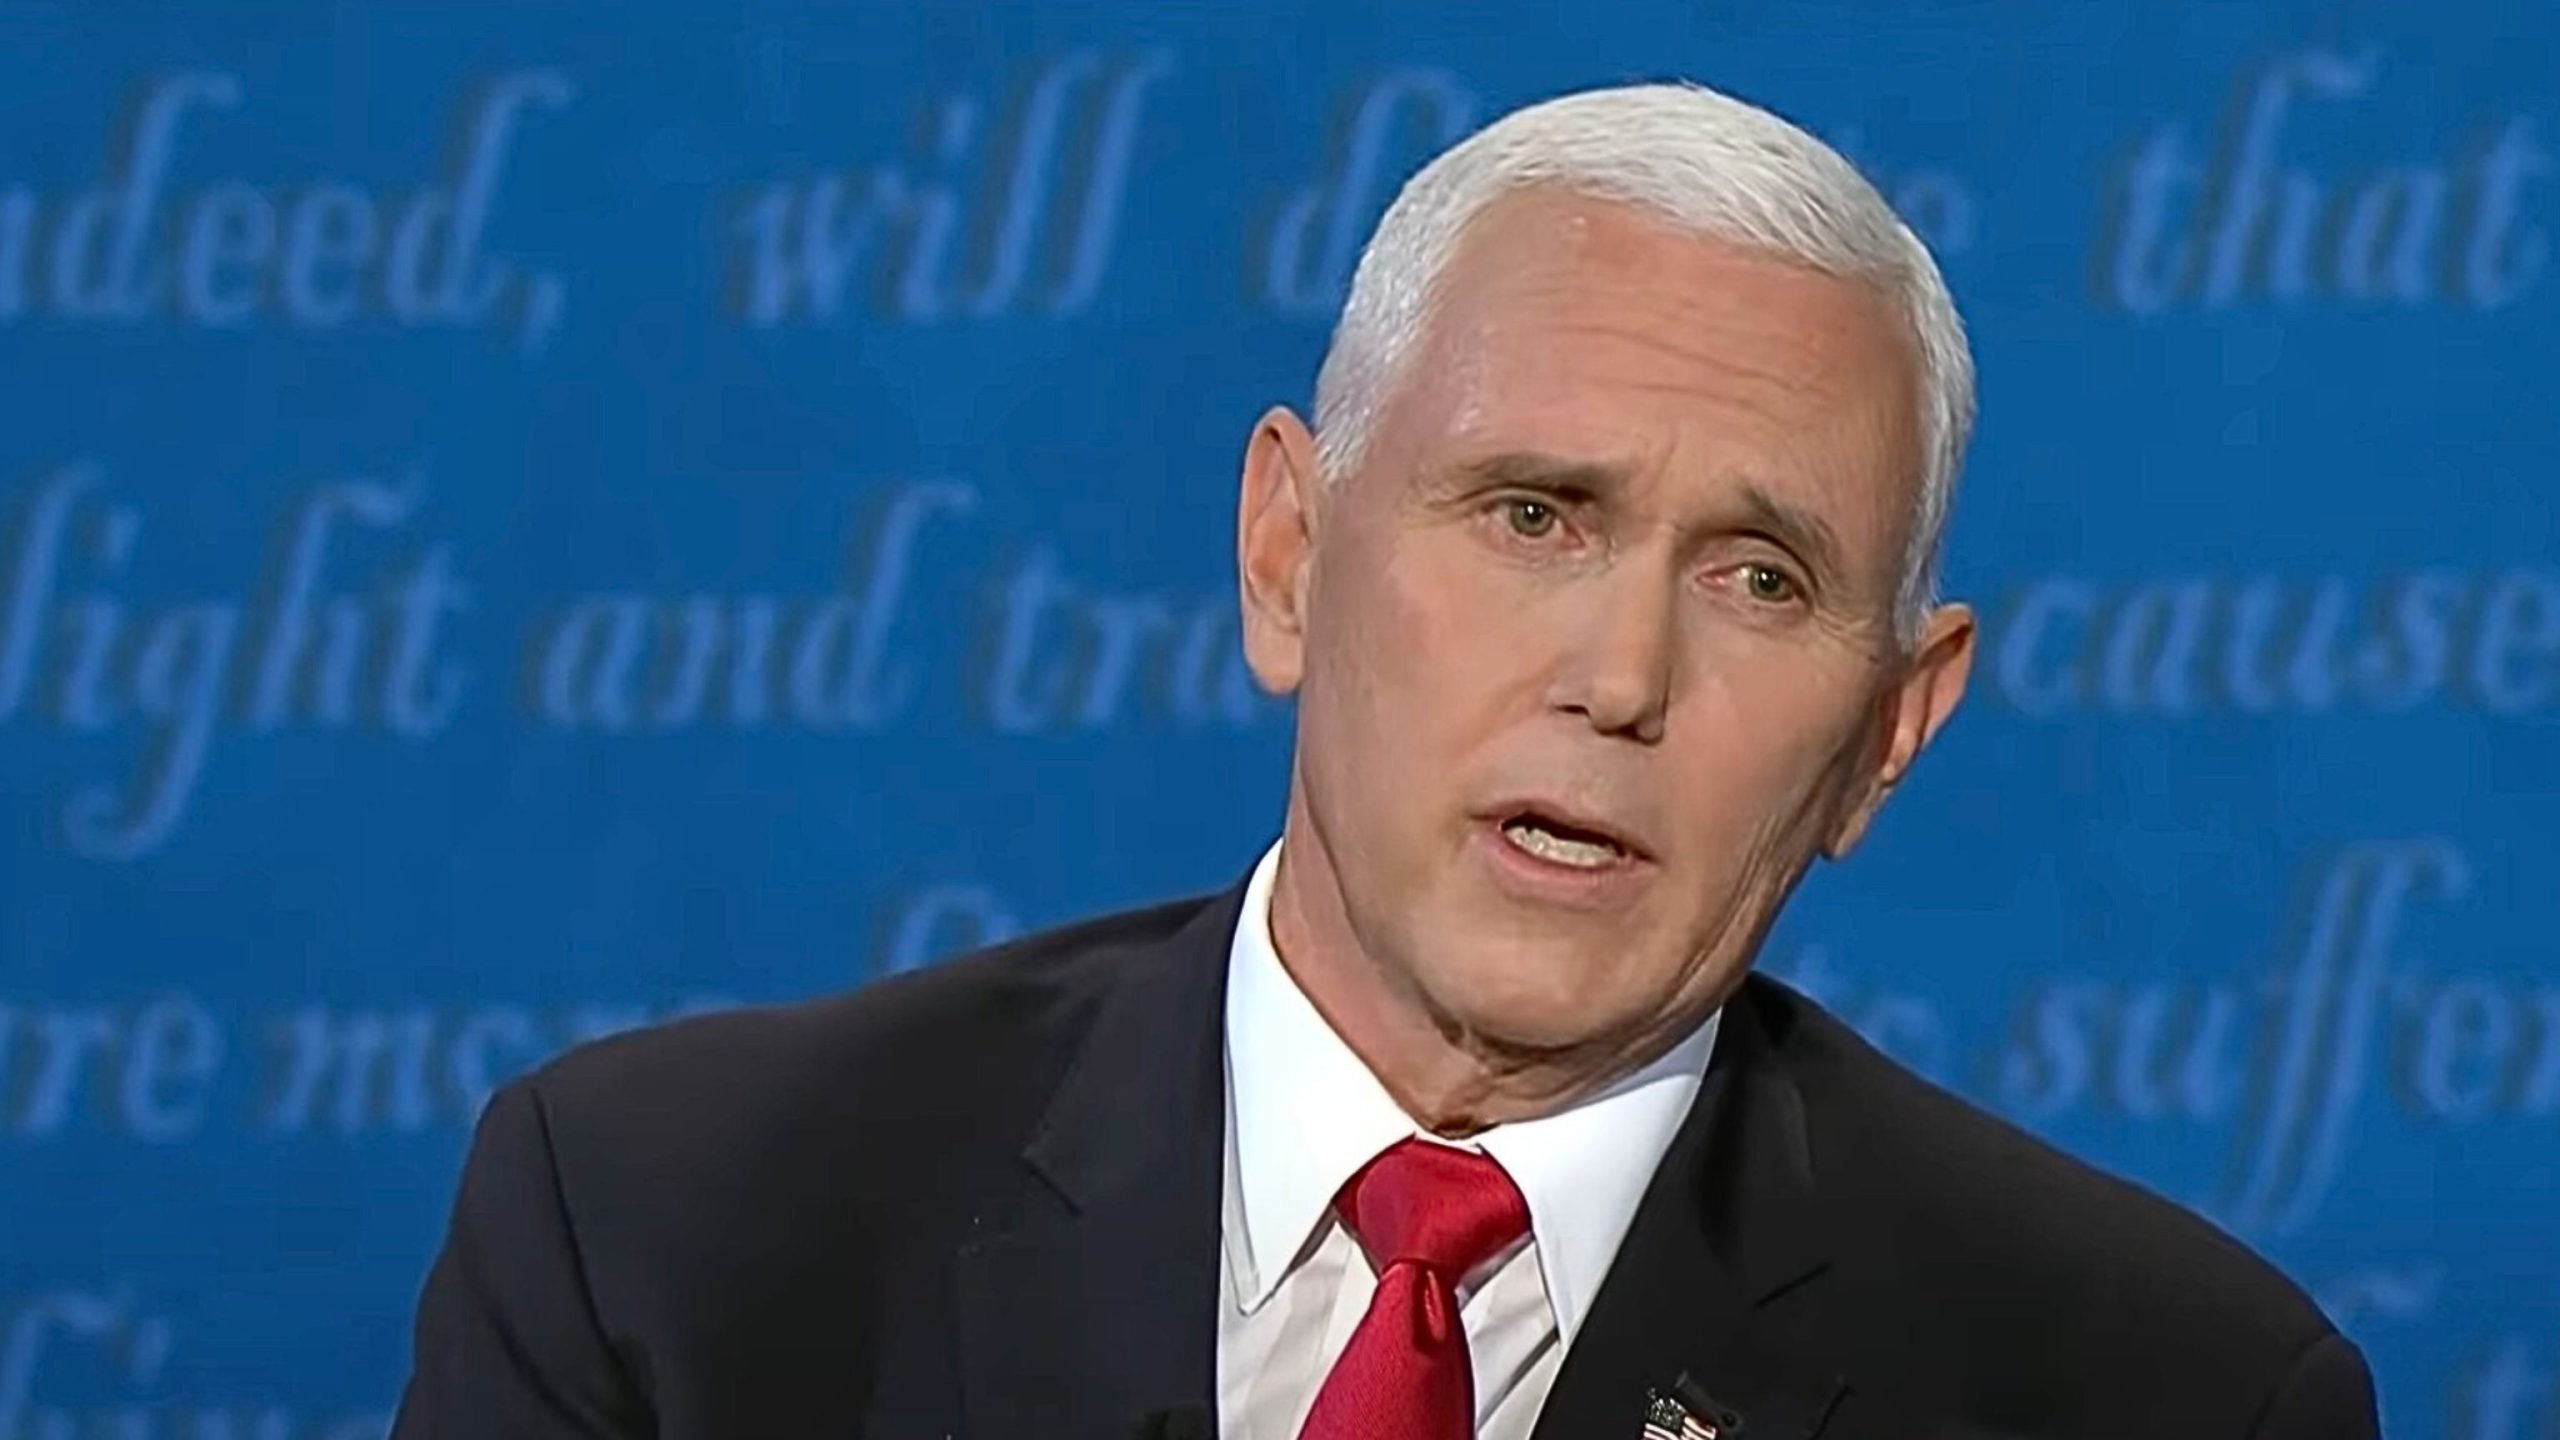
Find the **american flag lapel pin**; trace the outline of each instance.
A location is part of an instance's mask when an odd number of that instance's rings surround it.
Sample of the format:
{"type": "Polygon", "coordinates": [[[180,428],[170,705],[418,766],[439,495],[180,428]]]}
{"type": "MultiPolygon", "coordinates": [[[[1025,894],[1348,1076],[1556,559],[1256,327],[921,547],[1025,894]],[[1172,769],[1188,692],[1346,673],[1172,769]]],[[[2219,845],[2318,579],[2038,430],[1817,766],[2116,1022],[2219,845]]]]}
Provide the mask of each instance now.
{"type": "Polygon", "coordinates": [[[1731,1440],[1733,1430],[1692,1412],[1680,1399],[1657,1390],[1649,1392],[1646,1420],[1640,1440],[1731,1440]]]}

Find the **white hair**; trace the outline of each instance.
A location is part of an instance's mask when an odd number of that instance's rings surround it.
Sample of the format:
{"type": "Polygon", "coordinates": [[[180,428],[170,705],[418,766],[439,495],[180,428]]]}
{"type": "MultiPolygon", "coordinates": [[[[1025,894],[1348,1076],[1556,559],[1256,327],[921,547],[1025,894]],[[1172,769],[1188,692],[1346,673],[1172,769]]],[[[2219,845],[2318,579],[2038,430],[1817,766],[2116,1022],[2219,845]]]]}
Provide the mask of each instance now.
{"type": "Polygon", "coordinates": [[[1833,274],[1879,285],[1903,312],[1917,352],[1922,439],[1921,480],[1895,602],[1897,636],[1908,645],[1936,596],[1938,555],[1952,490],[1975,415],[1974,367],[1963,325],[1939,269],[1923,243],[1847,160],[1813,135],[1760,108],[1694,84],[1646,84],[1573,93],[1512,112],[1438,156],[1405,184],[1364,247],[1318,378],[1315,408],[1319,470],[1330,485],[1355,470],[1432,312],[1446,270],[1469,223],[1492,202],[1515,190],[1542,185],[1631,205],[1685,231],[1731,241],[1833,274]]]}

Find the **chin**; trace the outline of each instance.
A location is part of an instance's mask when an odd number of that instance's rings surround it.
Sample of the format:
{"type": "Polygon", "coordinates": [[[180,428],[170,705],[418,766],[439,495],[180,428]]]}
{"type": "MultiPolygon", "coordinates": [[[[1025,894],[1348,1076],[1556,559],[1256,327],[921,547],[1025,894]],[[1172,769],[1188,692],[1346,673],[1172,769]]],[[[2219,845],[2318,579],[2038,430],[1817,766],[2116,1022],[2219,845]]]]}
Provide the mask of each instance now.
{"type": "Polygon", "coordinates": [[[1608,1018],[1560,1015],[1551,1010],[1532,1013],[1489,1013],[1469,1027],[1472,1034],[1499,1050],[1525,1054],[1554,1055],[1585,1050],[1619,1032],[1620,1026],[1608,1018]]]}
{"type": "Polygon", "coordinates": [[[1578,1047],[1624,1029],[1628,1018],[1617,1009],[1596,1004],[1588,966],[1550,959],[1542,963],[1531,957],[1503,957],[1516,963],[1506,965],[1487,956],[1488,963],[1462,974],[1446,975],[1432,989],[1439,1008],[1471,1033],[1509,1048],[1549,1051],[1578,1047]]]}

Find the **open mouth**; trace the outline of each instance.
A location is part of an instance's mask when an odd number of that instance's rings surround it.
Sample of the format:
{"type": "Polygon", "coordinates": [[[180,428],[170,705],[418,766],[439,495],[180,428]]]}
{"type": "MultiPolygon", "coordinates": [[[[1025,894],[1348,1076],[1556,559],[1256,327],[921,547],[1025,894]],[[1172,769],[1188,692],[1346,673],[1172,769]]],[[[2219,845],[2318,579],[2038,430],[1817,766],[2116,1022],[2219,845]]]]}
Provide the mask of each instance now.
{"type": "Polygon", "coordinates": [[[1534,812],[1523,812],[1503,821],[1500,828],[1506,839],[1517,848],[1540,859],[1576,869],[1599,870],[1632,859],[1630,851],[1614,837],[1534,812]]]}

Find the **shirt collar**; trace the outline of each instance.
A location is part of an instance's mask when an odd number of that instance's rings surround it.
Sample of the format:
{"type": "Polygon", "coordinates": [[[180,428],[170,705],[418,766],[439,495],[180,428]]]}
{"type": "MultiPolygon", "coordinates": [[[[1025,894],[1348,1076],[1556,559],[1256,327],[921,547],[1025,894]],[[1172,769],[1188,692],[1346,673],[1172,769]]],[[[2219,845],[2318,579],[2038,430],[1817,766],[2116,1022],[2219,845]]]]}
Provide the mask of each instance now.
{"type": "MultiPolygon", "coordinates": [[[[1338,1190],[1360,1166],[1397,1141],[1422,1133],[1313,1006],[1281,963],[1271,936],[1269,903],[1281,847],[1275,841],[1250,876],[1231,948],[1225,1018],[1229,1105],[1230,1212],[1227,1241],[1237,1295],[1248,1312],[1267,1301],[1316,1234],[1338,1190]]],[[[1560,1339],[1569,1344],[1603,1280],[1665,1149],[1690,1109],[1711,1055],[1720,1016],[1712,1015],[1674,1048],[1599,1094],[1557,1114],[1495,1127],[1476,1136],[1477,1145],[1503,1165],[1523,1194],[1560,1339]]]]}

